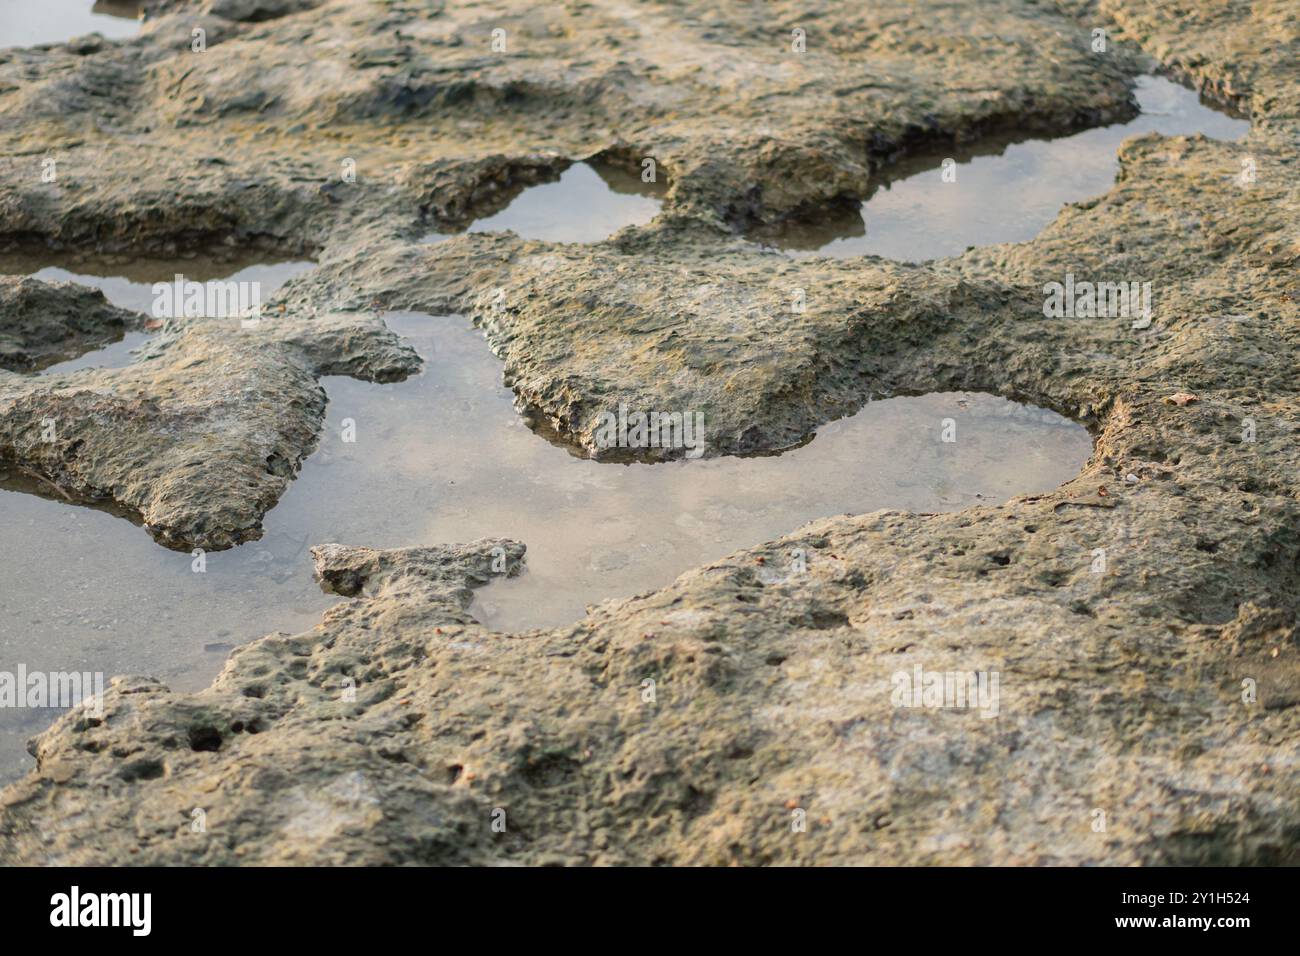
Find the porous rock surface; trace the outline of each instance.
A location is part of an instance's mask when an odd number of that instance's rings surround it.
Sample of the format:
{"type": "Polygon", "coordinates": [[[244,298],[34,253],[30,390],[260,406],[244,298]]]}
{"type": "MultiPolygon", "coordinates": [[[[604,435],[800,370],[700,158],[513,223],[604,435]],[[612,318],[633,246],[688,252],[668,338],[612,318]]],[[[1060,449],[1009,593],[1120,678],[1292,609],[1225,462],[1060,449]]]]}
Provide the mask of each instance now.
{"type": "MultiPolygon", "coordinates": [[[[599,606],[569,628],[493,635],[466,615],[467,590],[517,567],[523,547],[503,541],[382,553],[329,545],[315,553],[322,582],[347,596],[312,633],[271,636],[237,651],[210,690],[179,695],[146,678],[121,678],[106,693],[102,718],[74,710],[33,742],[38,768],[0,795],[0,860],[30,863],[1294,863],[1300,861],[1300,516],[1297,512],[1300,318],[1296,3],[1211,0],[1191,11],[1152,1],[930,3],[800,6],[811,53],[787,56],[795,6],[775,3],[758,23],[747,4],[581,4],[525,13],[507,4],[445,5],[436,13],[338,0],[250,23],[220,16],[215,5],[163,4],[140,38],[83,56],[63,47],[0,54],[0,164],[29,163],[56,128],[82,171],[53,196],[19,176],[0,184],[0,231],[55,243],[178,244],[199,235],[317,250],[321,268],[284,288],[286,332],[264,356],[229,352],[239,337],[196,328],[165,339],[159,349],[254,368],[249,388],[319,373],[330,357],[312,324],[331,314],[339,336],[372,307],[467,311],[484,327],[523,406],[577,447],[591,449],[591,416],[616,401],[662,409],[704,407],[711,454],[779,449],[872,396],[966,387],[1065,410],[1095,430],[1097,449],[1080,476],[1055,492],[955,514],[880,513],[827,519],[690,573],[658,592],[599,606]],[[786,259],[746,244],[734,231],[860,197],[871,169],[898,154],[1007,123],[1058,130],[1125,112],[1125,75],[1156,62],[1248,112],[1253,130],[1242,144],[1149,135],[1125,143],[1114,189],[1068,208],[1037,239],[927,264],[786,259]],[[470,234],[425,247],[409,241],[430,223],[452,226],[517,183],[596,153],[657,157],[673,185],[658,221],[585,248],[470,234]],[[1153,282],[1154,321],[1044,318],[1043,285],[1067,274],[1153,282]],[[999,712],[895,706],[892,677],[916,669],[999,673],[999,712]],[[124,124],[153,122],[178,148],[146,158],[93,110],[124,124]],[[205,60],[185,59],[193,9],[211,26],[205,60]],[[327,166],[351,151],[364,175],[344,185],[327,166]],[[1088,52],[1092,25],[1112,31],[1113,57],[1088,52]],[[205,168],[200,154],[224,134],[236,147],[205,168]],[[176,197],[161,185],[173,173],[193,177],[195,188],[176,197]],[[505,26],[512,53],[492,54],[488,36],[505,26]],[[108,172],[135,161],[151,174],[132,180],[108,172]],[[804,312],[786,309],[792,288],[806,291],[804,312]]],[[[0,376],[0,398],[27,421],[69,387],[0,376]]],[[[119,369],[95,381],[108,402],[166,377],[119,369]]]]}

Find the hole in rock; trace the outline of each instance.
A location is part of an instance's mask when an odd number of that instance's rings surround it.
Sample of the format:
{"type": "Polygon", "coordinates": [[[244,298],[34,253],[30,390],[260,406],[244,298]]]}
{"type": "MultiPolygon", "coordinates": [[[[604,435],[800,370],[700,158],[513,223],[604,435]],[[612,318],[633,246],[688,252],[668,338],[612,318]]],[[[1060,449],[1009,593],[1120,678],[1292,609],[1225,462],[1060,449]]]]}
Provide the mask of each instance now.
{"type": "Polygon", "coordinates": [[[223,741],[222,735],[215,727],[207,726],[199,726],[190,728],[188,736],[190,748],[195,751],[216,751],[220,749],[223,741]]]}
{"type": "Polygon", "coordinates": [[[133,0],[4,0],[0,5],[0,48],[67,42],[73,38],[96,32],[110,39],[121,39],[136,35],[142,4],[133,0]]]}
{"type": "MultiPolygon", "coordinates": [[[[644,183],[639,175],[621,166],[594,160],[569,166],[556,180],[526,187],[500,212],[473,221],[466,232],[492,232],[511,231],[522,238],[555,242],[588,243],[600,241],[628,226],[647,224],[659,213],[667,186],[659,170],[659,182],[644,183]]],[[[449,234],[434,232],[420,240],[427,243],[448,239],[449,234]]]]}
{"type": "Polygon", "coordinates": [[[902,161],[886,169],[859,211],[839,211],[817,221],[785,223],[752,231],[751,238],[797,257],[846,257],[869,255],[914,262],[962,254],[968,247],[1031,240],[1055,218],[1063,205],[1103,194],[1109,189],[1119,168],[1117,150],[1125,139],[1152,131],[1171,136],[1202,133],[1211,138],[1234,141],[1248,133],[1250,123],[1213,107],[1194,92],[1160,76],[1137,77],[1135,94],[1141,112],[1129,122],[1100,127],[1054,139],[1030,139],[1012,136],[983,138],[972,144],[902,161]],[[954,159],[953,181],[944,181],[944,159],[954,159]]]}
{"type": "MultiPolygon", "coordinates": [[[[323,594],[313,579],[309,546],[326,542],[401,548],[508,535],[529,545],[525,571],[479,590],[471,613],[497,631],[564,624],[581,617],[587,604],[667,585],[683,571],[788,533],[818,517],[888,508],[935,512],[1001,502],[1017,494],[1044,492],[1075,476],[1092,451],[1084,428],[1052,412],[977,393],[948,393],[874,401],[852,416],[824,425],[812,440],[780,455],[621,465],[578,458],[527,429],[502,381],[502,366],[467,320],[397,312],[385,320],[426,358],[426,369],[406,382],[383,385],[329,376],[327,420],[317,448],[264,523],[265,537],[225,552],[209,552],[204,573],[194,573],[191,554],[163,549],[140,528],[106,511],[72,505],[0,464],[0,581],[4,582],[5,614],[0,617],[1,670],[23,660],[28,669],[150,673],[179,691],[202,688],[217,674],[225,655],[206,652],[215,643],[241,644],[276,630],[295,633],[312,628],[338,596],[323,594]],[[946,418],[955,423],[955,442],[943,442],[946,418]]],[[[27,768],[21,741],[42,725],[21,724],[21,709],[0,709],[0,779],[11,779],[27,768]]],[[[754,565],[755,583],[778,583],[798,559],[790,547],[754,565]]],[[[843,616],[835,613],[810,625],[842,627],[843,616]]]]}

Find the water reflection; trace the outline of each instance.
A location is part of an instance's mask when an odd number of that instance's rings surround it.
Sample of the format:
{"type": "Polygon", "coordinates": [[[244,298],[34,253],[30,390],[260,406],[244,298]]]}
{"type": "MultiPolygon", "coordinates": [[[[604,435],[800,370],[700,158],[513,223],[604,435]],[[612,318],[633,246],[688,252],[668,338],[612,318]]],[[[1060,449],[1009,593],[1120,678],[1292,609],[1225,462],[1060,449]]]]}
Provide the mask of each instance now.
{"type": "MultiPolygon", "coordinates": [[[[557,242],[588,243],[600,241],[628,226],[647,224],[658,214],[667,185],[661,181],[647,183],[638,175],[618,166],[594,162],[570,165],[556,180],[523,188],[500,212],[472,222],[467,232],[512,231],[521,238],[557,242]]],[[[447,233],[432,233],[422,238],[422,242],[435,242],[447,237],[447,233]]]]}
{"type": "Polygon", "coordinates": [[[97,32],[110,39],[123,39],[137,34],[141,4],[132,0],[74,0],[3,0],[0,22],[0,48],[66,42],[74,37],[97,32]]]}
{"type": "Polygon", "coordinates": [[[1248,133],[1249,123],[1212,108],[1191,91],[1162,77],[1138,77],[1136,95],[1141,111],[1131,122],[1092,129],[1059,139],[982,139],[969,148],[955,147],[941,155],[910,159],[891,167],[859,209],[840,210],[811,223],[790,223],[757,231],[750,237],[796,256],[850,257],[871,254],[902,261],[920,261],[961,254],[969,247],[1030,240],[1054,219],[1063,205],[1107,192],[1118,169],[1117,149],[1126,138],[1150,132],[1172,135],[1204,134],[1212,138],[1234,141],[1248,133]],[[945,181],[942,159],[953,158],[954,181],[945,181]]]}

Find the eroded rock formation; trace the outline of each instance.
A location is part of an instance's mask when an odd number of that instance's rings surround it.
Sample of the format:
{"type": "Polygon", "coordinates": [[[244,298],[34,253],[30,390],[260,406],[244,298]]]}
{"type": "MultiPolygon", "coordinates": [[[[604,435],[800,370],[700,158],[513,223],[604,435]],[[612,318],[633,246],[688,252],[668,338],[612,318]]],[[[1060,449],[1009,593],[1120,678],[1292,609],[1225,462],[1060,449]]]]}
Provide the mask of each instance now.
{"type": "Polygon", "coordinates": [[[312,633],[269,637],[237,651],[212,689],[179,695],[148,679],[122,678],[107,692],[102,719],[74,710],[33,743],[38,768],[0,796],[0,858],[10,862],[1118,863],[1296,863],[1300,837],[1297,451],[1300,302],[1297,172],[1300,44],[1294,3],[1211,0],[1190,11],[1155,2],[922,4],[767,5],[760,23],[748,4],[585,4],[527,12],[507,4],[334,3],[162,4],[138,40],[0,53],[0,235],[13,241],[161,250],[206,240],[316,253],[321,267],[287,286],[259,337],[200,324],[167,332],[144,364],[45,382],[0,372],[9,454],[72,490],[104,493],[139,510],[168,543],[232,544],[254,531],[312,442],[323,399],[313,379],[327,368],[384,380],[416,362],[368,313],[373,307],[467,311],[485,328],[525,409],[577,447],[591,449],[590,419],[614,395],[662,408],[706,407],[711,453],[780,449],[873,396],[959,387],[1002,393],[1073,414],[1097,433],[1096,453],[1078,478],[1051,494],[948,515],[885,513],[828,519],[691,573],[659,592],[600,606],[567,629],[493,635],[466,615],[466,589],[485,583],[502,553],[515,568],[523,548],[507,541],[378,553],[332,546],[316,553],[323,580],[349,596],[312,633]],[[1005,126],[1054,132],[1131,113],[1128,77],[1159,65],[1247,112],[1253,130],[1242,144],[1150,135],[1126,143],[1113,190],[1067,208],[1038,239],[923,264],[787,259],[743,241],[754,224],[817,213],[864,195],[871,172],[898,155],[1005,126]],[[655,159],[673,185],[658,220],[588,247],[557,246],[486,234],[415,244],[429,226],[453,227],[518,186],[592,155],[655,159]],[[1041,287],[1069,272],[1152,281],[1158,297],[1152,324],[1044,318],[1041,287]],[[998,673],[998,714],[896,706],[893,675],[925,671],[998,673]],[[205,433],[231,446],[215,472],[189,472],[189,441],[205,433]],[[73,423],[68,445],[39,449],[26,431],[48,414],[73,423]],[[33,166],[46,151],[62,157],[66,178],[50,190],[33,166]],[[246,399],[204,404],[207,373],[246,399]],[[1090,27],[1112,31],[1111,55],[1090,52],[1090,27]],[[806,29],[808,54],[790,55],[791,29],[806,29]],[[191,500],[169,492],[182,477],[203,491],[191,500]],[[804,313],[784,308],[793,287],[806,290],[804,313]],[[190,52],[194,25],[207,30],[207,52],[190,52]],[[165,455],[144,453],[166,422],[165,455]],[[339,180],[346,158],[357,161],[357,183],[339,180]]]}

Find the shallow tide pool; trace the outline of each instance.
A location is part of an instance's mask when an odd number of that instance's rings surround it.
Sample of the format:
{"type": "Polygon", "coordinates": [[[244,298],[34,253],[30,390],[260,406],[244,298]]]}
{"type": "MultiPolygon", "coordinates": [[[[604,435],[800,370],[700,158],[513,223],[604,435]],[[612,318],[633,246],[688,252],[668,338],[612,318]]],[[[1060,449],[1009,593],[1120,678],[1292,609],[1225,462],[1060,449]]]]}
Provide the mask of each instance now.
{"type": "MultiPolygon", "coordinates": [[[[950,393],[875,401],[853,416],[823,426],[813,440],[781,455],[643,464],[600,463],[579,458],[528,430],[481,335],[461,318],[396,312],[385,319],[426,358],[425,371],[404,383],[382,385],[327,377],[329,408],[319,446],[266,522],[263,540],[207,556],[204,573],[194,573],[191,555],[163,550],[129,519],[54,498],[12,466],[0,467],[0,669],[153,674],[178,689],[198,689],[215,677],[231,648],[274,631],[310,629],[333,601],[313,582],[309,547],[323,542],[400,548],[507,535],[528,545],[525,571],[479,591],[471,612],[488,627],[505,632],[566,624],[580,618],[589,604],[659,588],[686,570],[777,537],[821,516],[882,510],[950,511],[1050,490],[1077,474],[1093,447],[1084,428],[1057,415],[987,395],[950,393]],[[940,441],[947,418],[956,424],[956,442],[940,441]]],[[[1066,203],[1104,192],[1113,179],[1120,140],[1148,130],[1239,138],[1248,124],[1210,110],[1191,93],[1165,80],[1144,78],[1137,89],[1143,112],[1134,121],[1055,140],[1030,140],[956,157],[956,182],[943,182],[938,166],[895,179],[871,195],[856,226],[833,223],[775,238],[793,255],[881,255],[914,260],[958,253],[968,245],[1032,238],[1066,203]]],[[[470,231],[512,229],[525,238],[591,243],[658,213],[663,187],[599,165],[579,163],[553,181],[524,189],[499,212],[472,223],[470,231]]],[[[93,284],[118,306],[151,312],[151,285],[181,271],[189,278],[261,281],[263,296],[311,263],[263,265],[199,261],[94,266],[87,260],[54,265],[48,257],[36,263],[0,263],[0,270],[93,284]]],[[[52,719],[50,711],[0,709],[0,779],[13,779],[28,767],[22,743],[52,719]]],[[[48,369],[47,373],[126,363],[144,334],[131,333],[119,342],[48,369]]]]}
{"type": "MultiPolygon", "coordinates": [[[[931,155],[905,160],[888,168],[861,207],[812,222],[789,222],[754,230],[749,238],[795,257],[849,257],[869,255],[914,262],[959,255],[969,247],[1031,240],[1056,217],[1063,205],[1104,193],[1110,187],[1119,168],[1118,151],[1123,140],[1152,131],[1165,135],[1202,135],[1226,141],[1238,141],[1249,131],[1249,122],[1215,108],[1192,91],[1160,76],[1138,76],[1134,93],[1141,112],[1131,120],[1056,138],[988,137],[939,157],[931,155]],[[946,178],[944,160],[951,160],[946,178]]],[[[620,229],[649,222],[658,212],[667,183],[643,183],[636,174],[594,161],[570,166],[557,180],[525,188],[499,212],[472,222],[467,232],[512,231],[522,238],[556,242],[592,243],[606,239],[620,229]]],[[[424,242],[438,242],[449,234],[437,232],[424,236],[424,242]]]]}
{"type": "Polygon", "coordinates": [[[1107,192],[1118,170],[1118,149],[1125,139],[1153,131],[1165,135],[1201,135],[1234,142],[1247,134],[1250,123],[1213,108],[1196,93],[1162,77],[1138,76],[1135,93],[1141,112],[1130,121],[1051,139],[982,139],[971,148],[953,150],[948,156],[919,158],[892,166],[858,212],[814,223],[791,223],[757,234],[754,238],[797,257],[847,257],[869,255],[914,262],[959,255],[969,247],[1031,240],[1055,218],[1063,205],[1107,192]],[[953,159],[949,181],[945,181],[943,159],[953,159]]]}
{"type": "MultiPolygon", "coordinates": [[[[663,181],[645,182],[640,176],[610,163],[592,161],[577,163],[564,170],[557,179],[522,189],[500,212],[474,220],[466,232],[513,232],[522,238],[553,242],[590,243],[606,239],[624,227],[649,223],[659,212],[667,186],[663,181]]],[[[431,244],[449,237],[447,233],[433,232],[420,240],[431,244]]]]}
{"type": "MultiPolygon", "coordinates": [[[[1053,413],[980,394],[943,394],[875,401],[853,416],[824,426],[812,441],[783,455],[628,465],[584,460],[530,432],[516,412],[498,361],[465,319],[401,313],[385,317],[428,361],[424,372],[403,383],[380,385],[333,377],[323,380],[330,400],[321,442],[266,523],[264,539],[206,557],[206,571],[194,573],[190,555],[161,549],[131,520],[41,496],[17,473],[0,482],[0,580],[5,582],[0,619],[0,669],[153,674],[178,689],[198,689],[215,677],[231,647],[271,632],[308,630],[333,600],[313,582],[309,546],[329,542],[380,547],[414,546],[506,535],[528,544],[525,573],[480,590],[473,614],[501,632],[562,624],[581,618],[587,604],[661,587],[684,570],[788,532],[816,517],[889,508],[935,511],[1002,502],[1016,494],[1047,491],[1076,474],[1092,449],[1085,429],[1053,413]],[[945,418],[955,422],[956,442],[940,441],[945,418]],[[355,422],[354,441],[345,441],[344,419],[355,422]]],[[[13,778],[26,768],[23,741],[50,721],[49,712],[0,709],[0,778],[13,778]]]]}
{"type": "Polygon", "coordinates": [[[135,0],[0,0],[0,48],[65,42],[75,37],[97,32],[110,39],[120,39],[134,36],[139,28],[138,20],[141,4],[135,0]]]}
{"type": "MultiPolygon", "coordinates": [[[[30,257],[0,256],[0,273],[28,275],[47,282],[68,281],[100,290],[113,305],[152,317],[156,315],[154,283],[173,283],[177,274],[197,282],[219,281],[256,284],[258,301],[265,303],[276,290],[291,278],[315,268],[312,261],[296,260],[268,263],[251,263],[241,259],[226,260],[200,259],[167,262],[139,260],[125,265],[91,257],[57,266],[39,266],[30,257]]],[[[113,368],[125,366],[134,360],[133,351],[149,339],[151,332],[128,331],[117,342],[44,367],[40,372],[45,375],[64,373],[85,368],[113,368]]],[[[170,315],[171,305],[166,305],[162,315],[170,315]]]]}

